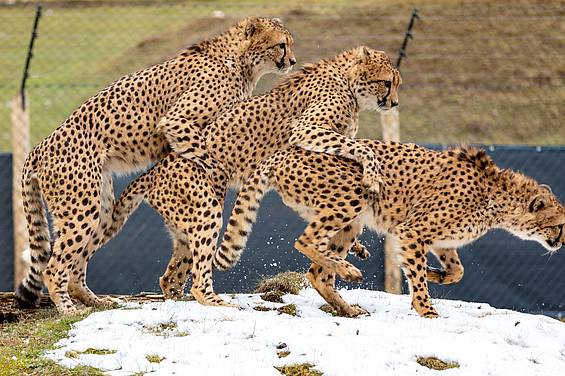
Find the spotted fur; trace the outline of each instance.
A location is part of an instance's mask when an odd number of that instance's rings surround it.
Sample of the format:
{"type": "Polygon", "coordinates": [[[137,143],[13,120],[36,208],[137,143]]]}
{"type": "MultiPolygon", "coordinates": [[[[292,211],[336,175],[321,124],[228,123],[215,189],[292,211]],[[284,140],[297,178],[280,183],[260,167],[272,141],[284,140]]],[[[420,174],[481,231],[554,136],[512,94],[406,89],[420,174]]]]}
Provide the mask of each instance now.
{"type": "Polygon", "coordinates": [[[191,155],[201,155],[200,136],[203,130],[220,112],[250,95],[258,79],[267,72],[287,72],[295,62],[292,36],[279,20],[251,17],[240,22],[221,35],[188,48],[170,60],[121,78],[85,102],[65,122],[30,152],[22,174],[24,210],[27,216],[32,262],[29,272],[17,290],[20,301],[32,305],[36,304],[45,281],[51,298],[62,313],[73,313],[77,310],[70,297],[90,306],[107,304],[88,289],[85,281],[87,262],[99,246],[105,231],[109,228],[114,204],[112,173],[137,170],[165,157],[171,149],[191,155]],[[57,234],[52,253],[42,200],[44,199],[54,219],[54,227],[57,234]]]}
{"type": "Polygon", "coordinates": [[[294,145],[302,148],[345,157],[359,162],[363,168],[363,185],[374,191],[378,187],[380,178],[376,156],[370,148],[354,141],[359,111],[377,109],[386,110],[397,104],[400,75],[386,54],[362,46],[342,53],[332,58],[304,68],[266,94],[252,97],[233,106],[205,129],[206,158],[194,161],[174,152],[130,185],[120,197],[113,215],[113,223],[107,235],[108,239],[118,232],[128,215],[142,200],[146,200],[164,219],[173,238],[174,248],[173,257],[160,281],[165,297],[175,299],[182,296],[190,271],[193,278],[191,292],[201,304],[220,305],[226,304],[213,292],[212,277],[212,258],[222,222],[222,213],[225,193],[228,186],[239,186],[261,161],[281,149],[294,145]]]}
{"type": "Polygon", "coordinates": [[[364,225],[382,233],[391,235],[399,254],[399,261],[407,278],[412,298],[412,305],[422,317],[436,317],[437,313],[431,303],[427,285],[428,281],[445,284],[457,282],[463,277],[463,267],[457,253],[457,248],[475,240],[494,227],[504,229],[522,238],[537,241],[551,252],[557,251],[565,242],[565,209],[548,188],[521,174],[498,168],[483,150],[467,147],[460,147],[439,153],[413,144],[385,143],[372,140],[357,140],[371,148],[382,163],[383,186],[378,194],[371,193],[361,184],[362,174],[359,164],[331,155],[316,153],[297,148],[279,152],[261,164],[243,187],[237,199],[220,248],[214,257],[221,267],[233,267],[239,259],[255,220],[261,198],[268,189],[275,188],[286,204],[298,211],[310,224],[295,243],[295,247],[314,261],[307,275],[311,283],[334,308],[343,314],[356,315],[364,311],[346,304],[334,287],[336,273],[347,280],[359,280],[362,274],[344,259],[364,225]],[[427,252],[433,253],[442,265],[441,269],[427,267],[427,252]]]}

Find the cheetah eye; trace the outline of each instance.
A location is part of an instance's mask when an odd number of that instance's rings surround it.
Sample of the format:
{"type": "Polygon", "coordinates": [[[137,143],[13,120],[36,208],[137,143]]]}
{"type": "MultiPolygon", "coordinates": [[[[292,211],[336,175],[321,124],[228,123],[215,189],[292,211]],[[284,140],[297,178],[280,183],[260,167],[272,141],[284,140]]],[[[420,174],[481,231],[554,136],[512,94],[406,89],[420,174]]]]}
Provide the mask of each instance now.
{"type": "Polygon", "coordinates": [[[392,83],[390,82],[392,81],[384,80],[372,80],[374,81],[369,81],[369,84],[385,84],[383,85],[387,88],[390,88],[392,83]]]}
{"type": "Polygon", "coordinates": [[[280,43],[279,46],[281,49],[285,49],[286,48],[286,44],[284,43],[280,43]]]}

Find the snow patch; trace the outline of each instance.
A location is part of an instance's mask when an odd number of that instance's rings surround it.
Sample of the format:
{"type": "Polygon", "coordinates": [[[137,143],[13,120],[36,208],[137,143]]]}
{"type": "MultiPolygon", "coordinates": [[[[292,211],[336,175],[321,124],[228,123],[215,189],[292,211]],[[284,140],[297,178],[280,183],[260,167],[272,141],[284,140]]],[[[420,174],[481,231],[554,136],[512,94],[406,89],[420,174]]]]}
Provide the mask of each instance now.
{"type": "Polygon", "coordinates": [[[565,324],[545,316],[524,314],[495,308],[484,304],[432,299],[441,317],[436,319],[422,319],[410,307],[410,297],[367,290],[342,290],[341,294],[349,303],[362,305],[371,315],[357,318],[334,317],[317,309],[326,302],[312,289],[305,289],[298,295],[285,295],[283,304],[262,301],[258,294],[222,295],[225,300],[238,304],[242,308],[204,307],[195,302],[129,303],[120,309],[98,312],[75,324],[68,337],[58,342],[57,349],[49,352],[47,356],[66,366],[88,365],[104,370],[110,375],[130,375],[141,371],[155,375],[281,375],[274,367],[294,363],[310,362],[325,375],[438,375],[510,375],[514,376],[563,375],[565,368],[565,324]],[[457,362],[461,367],[442,371],[435,371],[419,365],[415,359],[420,356],[433,356],[445,361],[457,362]],[[275,309],[289,303],[296,304],[298,317],[291,316],[273,311],[255,311],[254,307],[261,306],[275,309]],[[67,351],[81,352],[88,348],[116,350],[115,354],[100,355],[82,354],[75,358],[65,357],[67,351]],[[159,364],[147,361],[147,355],[157,355],[164,358],[159,364]],[[282,359],[277,356],[281,346],[291,353],[282,359]]]}

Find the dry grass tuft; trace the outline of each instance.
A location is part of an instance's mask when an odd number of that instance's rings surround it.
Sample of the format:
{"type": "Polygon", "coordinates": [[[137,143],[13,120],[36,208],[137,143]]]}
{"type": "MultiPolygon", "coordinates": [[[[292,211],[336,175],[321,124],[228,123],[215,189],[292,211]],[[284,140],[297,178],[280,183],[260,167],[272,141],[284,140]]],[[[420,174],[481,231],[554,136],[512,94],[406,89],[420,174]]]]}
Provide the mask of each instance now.
{"type": "Polygon", "coordinates": [[[87,348],[87,349],[81,352],[76,352],[79,354],[85,354],[104,355],[114,354],[118,351],[114,350],[104,349],[91,348],[87,348]]]}
{"type": "Polygon", "coordinates": [[[155,354],[151,355],[147,355],[146,358],[150,363],[161,363],[165,358],[155,354]]]}
{"type": "Polygon", "coordinates": [[[456,362],[446,362],[442,360],[435,357],[418,357],[416,361],[422,366],[435,370],[444,370],[454,368],[459,368],[459,364],[456,362]]]}
{"type": "Polygon", "coordinates": [[[297,309],[295,304],[288,304],[277,309],[278,312],[286,314],[293,316],[297,316],[297,309]]]}
{"type": "Polygon", "coordinates": [[[282,375],[289,376],[323,376],[323,373],[315,369],[313,364],[308,363],[303,363],[299,364],[295,364],[287,365],[279,367],[275,367],[282,375]]]}
{"type": "Polygon", "coordinates": [[[264,293],[276,291],[279,291],[285,294],[289,293],[292,294],[297,295],[301,289],[305,288],[308,284],[304,273],[290,272],[284,272],[271,277],[262,279],[258,284],[255,290],[256,293],[264,293]]]}
{"type": "Polygon", "coordinates": [[[282,295],[283,297],[285,294],[285,292],[278,290],[274,290],[276,291],[268,291],[261,295],[261,298],[266,301],[278,303],[283,303],[282,295]]]}
{"type": "Polygon", "coordinates": [[[326,303],[319,307],[320,310],[333,316],[338,316],[338,314],[336,310],[330,305],[326,303]]]}

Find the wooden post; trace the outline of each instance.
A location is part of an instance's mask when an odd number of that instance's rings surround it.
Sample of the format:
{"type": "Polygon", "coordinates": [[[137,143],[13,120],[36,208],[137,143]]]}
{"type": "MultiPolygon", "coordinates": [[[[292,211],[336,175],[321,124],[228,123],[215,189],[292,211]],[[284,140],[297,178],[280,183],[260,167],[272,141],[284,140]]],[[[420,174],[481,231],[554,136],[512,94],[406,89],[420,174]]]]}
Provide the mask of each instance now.
{"type": "MultiPolygon", "coordinates": [[[[384,254],[385,258],[384,263],[384,268],[385,276],[384,287],[386,292],[398,294],[402,294],[402,288],[401,271],[399,267],[398,254],[394,238],[388,235],[386,235],[384,243],[384,254]]],[[[399,120],[399,114],[398,109],[395,107],[387,111],[381,113],[381,121],[383,133],[383,139],[385,142],[390,141],[400,141],[399,120]]]]}
{"type": "Polygon", "coordinates": [[[21,179],[22,169],[30,150],[29,106],[23,106],[22,99],[22,95],[18,94],[13,99],[11,105],[11,115],[12,127],[11,131],[12,153],[12,197],[14,252],[14,273],[13,278],[15,287],[19,284],[25,275],[27,267],[22,258],[22,253],[28,246],[28,236],[26,220],[23,209],[21,179]]]}

